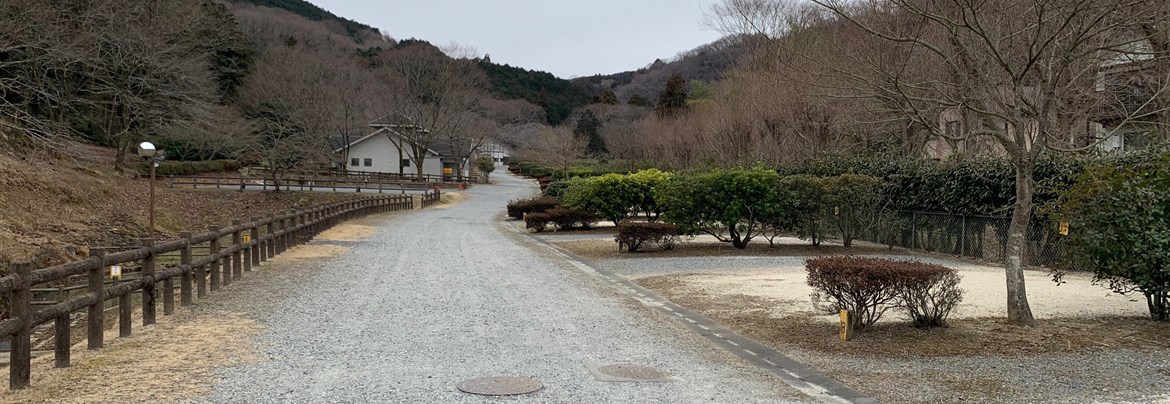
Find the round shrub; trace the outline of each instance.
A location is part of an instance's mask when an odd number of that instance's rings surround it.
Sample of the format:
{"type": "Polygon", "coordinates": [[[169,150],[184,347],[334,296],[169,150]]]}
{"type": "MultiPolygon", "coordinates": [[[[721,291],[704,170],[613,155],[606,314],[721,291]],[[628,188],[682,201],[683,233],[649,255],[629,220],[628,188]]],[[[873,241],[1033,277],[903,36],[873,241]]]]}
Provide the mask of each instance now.
{"type": "Polygon", "coordinates": [[[962,300],[962,292],[958,287],[960,278],[955,270],[942,266],[913,261],[904,261],[846,256],[809,259],[806,265],[808,274],[807,283],[815,289],[812,298],[815,306],[826,311],[835,312],[844,309],[851,313],[851,322],[855,330],[861,331],[873,325],[890,309],[902,309],[918,327],[944,326],[948,316],[962,300]]]}

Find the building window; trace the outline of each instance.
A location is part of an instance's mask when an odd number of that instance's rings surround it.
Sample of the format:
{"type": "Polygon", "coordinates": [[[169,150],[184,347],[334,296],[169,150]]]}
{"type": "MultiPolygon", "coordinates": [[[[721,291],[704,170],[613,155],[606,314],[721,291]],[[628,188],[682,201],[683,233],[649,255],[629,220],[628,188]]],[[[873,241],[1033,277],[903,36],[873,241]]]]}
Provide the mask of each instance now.
{"type": "Polygon", "coordinates": [[[350,161],[350,165],[355,167],[358,166],[359,166],[359,158],[351,158],[350,161]]]}
{"type": "Polygon", "coordinates": [[[400,163],[400,166],[404,168],[408,168],[411,167],[411,160],[409,159],[402,159],[400,163]]]}
{"type": "Polygon", "coordinates": [[[367,167],[371,167],[372,165],[372,158],[365,158],[363,162],[363,166],[367,167]]]}

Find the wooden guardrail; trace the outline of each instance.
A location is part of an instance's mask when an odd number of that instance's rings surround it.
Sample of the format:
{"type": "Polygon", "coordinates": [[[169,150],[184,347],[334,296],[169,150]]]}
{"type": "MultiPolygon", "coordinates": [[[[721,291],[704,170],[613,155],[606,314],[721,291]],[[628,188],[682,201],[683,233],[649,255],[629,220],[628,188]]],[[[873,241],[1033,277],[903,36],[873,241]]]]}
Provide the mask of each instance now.
{"type": "Polygon", "coordinates": [[[435,187],[458,188],[459,183],[434,183],[393,181],[382,178],[281,178],[275,185],[271,179],[265,178],[236,175],[197,175],[193,176],[170,177],[166,180],[169,187],[189,187],[193,188],[206,187],[214,187],[218,189],[252,189],[269,190],[332,191],[345,190],[360,193],[404,193],[408,190],[412,191],[429,190],[435,187]]]}
{"type": "MultiPolygon", "coordinates": [[[[175,283],[178,278],[179,306],[186,306],[242,277],[242,273],[344,221],[369,214],[413,209],[413,195],[375,197],[327,204],[261,219],[254,218],[245,224],[238,220],[227,228],[213,226],[204,234],[182,233],[180,239],[157,243],[146,239],[142,247],[114,253],[104,253],[100,250],[85,260],[35,270],[30,263],[13,264],[13,274],[0,278],[0,295],[9,295],[10,316],[0,322],[0,337],[11,336],[10,389],[20,389],[29,386],[31,369],[31,336],[33,328],[50,322],[54,322],[55,358],[57,367],[68,367],[70,363],[70,314],[83,309],[87,310],[87,337],[89,349],[100,349],[104,346],[105,308],[107,300],[117,299],[119,336],[130,336],[132,329],[132,295],[140,291],[143,324],[155,323],[160,290],[164,316],[173,314],[176,302],[175,283]],[[73,278],[86,278],[86,293],[67,296],[55,304],[39,303],[34,311],[33,286],[49,282],[63,282],[73,278]],[[133,279],[125,279],[114,285],[106,285],[110,266],[127,264],[140,266],[140,275],[133,279]],[[158,259],[164,254],[178,252],[180,257],[178,264],[159,265],[158,259]],[[206,244],[207,255],[198,259],[193,257],[192,251],[206,244]]],[[[438,201],[438,193],[424,195],[423,206],[429,206],[427,200],[438,201]]]]}
{"type": "MultiPolygon", "coordinates": [[[[454,184],[459,182],[454,175],[443,175],[423,174],[421,181],[416,174],[404,174],[368,171],[349,170],[345,171],[319,170],[295,170],[281,172],[279,178],[312,178],[320,180],[336,179],[341,180],[374,182],[379,181],[394,182],[454,184]]],[[[271,170],[264,167],[252,167],[247,170],[258,177],[271,177],[271,170]]],[[[463,178],[463,182],[480,183],[480,177],[472,174],[463,178]]]]}

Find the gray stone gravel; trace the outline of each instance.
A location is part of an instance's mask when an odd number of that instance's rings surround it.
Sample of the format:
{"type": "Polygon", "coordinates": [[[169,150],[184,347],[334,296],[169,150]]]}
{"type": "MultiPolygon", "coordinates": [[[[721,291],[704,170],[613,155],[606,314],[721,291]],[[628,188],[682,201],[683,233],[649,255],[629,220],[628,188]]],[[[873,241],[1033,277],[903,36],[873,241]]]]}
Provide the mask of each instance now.
{"type": "Polygon", "coordinates": [[[497,222],[505,201],[533,193],[530,183],[505,175],[494,176],[501,185],[477,186],[468,192],[475,197],[457,206],[378,218],[383,224],[371,238],[348,245],[352,250],[335,258],[272,273],[276,275],[249,280],[253,298],[271,300],[258,307],[243,299],[226,299],[216,304],[246,307],[270,330],[255,341],[265,360],[254,364],[218,370],[222,378],[205,402],[592,402],[668,403],[711,402],[734,403],[804,401],[806,397],[673,322],[654,313],[544,250],[527,246],[524,240],[497,222]],[[541,380],[546,388],[531,395],[500,399],[468,395],[455,390],[461,380],[487,376],[524,376],[541,380]],[[651,365],[682,380],[669,383],[600,382],[592,377],[585,365],[592,362],[630,362],[651,365]]]}

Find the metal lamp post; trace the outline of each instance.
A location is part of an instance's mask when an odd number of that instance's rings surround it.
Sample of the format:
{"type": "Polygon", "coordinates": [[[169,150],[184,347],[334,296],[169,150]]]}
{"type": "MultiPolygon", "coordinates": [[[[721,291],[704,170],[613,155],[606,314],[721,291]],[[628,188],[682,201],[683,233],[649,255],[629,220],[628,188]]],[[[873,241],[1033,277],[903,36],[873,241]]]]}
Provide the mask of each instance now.
{"type": "Polygon", "coordinates": [[[150,185],[149,208],[149,229],[150,237],[154,237],[155,227],[154,223],[155,215],[155,178],[156,168],[158,164],[154,158],[158,151],[153,144],[149,142],[143,142],[138,145],[138,154],[148,161],[150,168],[150,185]]]}

